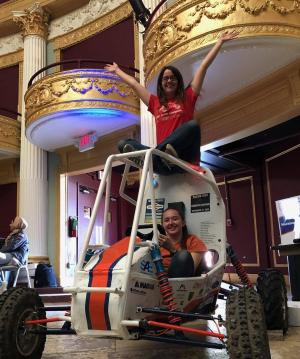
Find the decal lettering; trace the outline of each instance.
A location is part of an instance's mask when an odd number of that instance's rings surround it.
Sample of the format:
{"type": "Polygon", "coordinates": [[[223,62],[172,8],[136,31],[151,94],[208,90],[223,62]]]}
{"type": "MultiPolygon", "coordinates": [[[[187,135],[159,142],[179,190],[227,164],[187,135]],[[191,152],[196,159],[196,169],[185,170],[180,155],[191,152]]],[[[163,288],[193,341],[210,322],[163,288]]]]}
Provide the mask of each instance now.
{"type": "Polygon", "coordinates": [[[196,194],[191,196],[191,213],[204,212],[209,212],[210,210],[210,193],[205,193],[201,194],[196,194]]]}
{"type": "Polygon", "coordinates": [[[139,290],[135,288],[130,288],[130,292],[134,294],[145,295],[146,295],[146,292],[142,290],[139,290]]]}
{"type": "Polygon", "coordinates": [[[136,281],[135,284],[135,288],[149,289],[153,290],[154,288],[154,284],[151,284],[149,283],[136,281]]]}
{"type": "Polygon", "coordinates": [[[151,262],[150,261],[142,260],[141,262],[140,269],[145,272],[152,273],[153,273],[153,266],[151,262]]]}

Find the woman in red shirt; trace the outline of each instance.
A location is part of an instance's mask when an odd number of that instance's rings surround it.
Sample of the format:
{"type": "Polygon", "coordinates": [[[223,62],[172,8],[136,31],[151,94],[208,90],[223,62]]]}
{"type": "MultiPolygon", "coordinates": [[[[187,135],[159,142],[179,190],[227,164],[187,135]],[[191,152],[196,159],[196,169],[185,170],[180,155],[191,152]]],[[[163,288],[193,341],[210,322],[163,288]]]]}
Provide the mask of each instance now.
{"type": "Polygon", "coordinates": [[[203,241],[196,236],[188,233],[183,213],[178,209],[168,208],[163,212],[162,219],[162,225],[165,231],[165,234],[159,234],[159,241],[160,249],[163,260],[163,264],[170,278],[194,276],[198,268],[203,257],[204,252],[206,252],[207,248],[203,241]]]}
{"type": "MultiPolygon", "coordinates": [[[[196,101],[199,95],[207,69],[216,57],[223,43],[236,37],[238,32],[224,32],[213,47],[205,57],[196,71],[192,80],[185,90],[182,76],[178,69],[172,66],[165,66],[161,71],[158,78],[157,87],[157,95],[152,94],[133,77],[122,71],[116,63],[106,65],[105,69],[110,72],[114,72],[118,76],[133,89],[148,108],[149,111],[154,115],[156,124],[157,149],[161,150],[187,161],[199,165],[200,155],[200,128],[196,121],[192,120],[196,101]]],[[[133,139],[126,139],[119,142],[119,148],[120,152],[127,152],[136,150],[147,149],[148,147],[133,139]]]]}

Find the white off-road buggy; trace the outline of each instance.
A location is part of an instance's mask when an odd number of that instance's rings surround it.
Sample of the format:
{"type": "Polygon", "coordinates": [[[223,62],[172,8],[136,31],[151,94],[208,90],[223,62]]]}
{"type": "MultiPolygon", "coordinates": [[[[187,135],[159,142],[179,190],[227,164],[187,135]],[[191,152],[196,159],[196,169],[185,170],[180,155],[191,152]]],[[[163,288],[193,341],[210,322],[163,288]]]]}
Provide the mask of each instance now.
{"type": "Polygon", "coordinates": [[[271,359],[263,310],[260,298],[249,282],[245,273],[239,273],[244,282],[240,288],[227,293],[226,320],[214,314],[226,263],[227,252],[237,261],[232,251],[227,250],[225,226],[225,211],[224,204],[214,178],[210,170],[193,166],[157,150],[150,149],[126,154],[111,155],[107,160],[103,177],[100,184],[83,248],[77,268],[73,287],[65,288],[66,292],[73,293],[71,306],[44,307],[41,299],[33,289],[23,288],[11,288],[0,296],[0,358],[5,359],[38,359],[42,357],[47,334],[70,334],[131,340],[148,340],[195,345],[223,350],[227,349],[230,358],[251,359],[271,359]],[[202,269],[202,274],[194,277],[169,279],[163,268],[158,243],[158,227],[163,209],[171,205],[185,206],[186,221],[189,232],[197,235],[204,241],[209,251],[205,257],[210,259],[210,265],[202,269]],[[111,246],[103,245],[90,245],[90,239],[101,198],[105,195],[105,204],[103,224],[103,238],[107,239],[112,167],[113,161],[120,161],[126,164],[120,188],[120,195],[136,206],[130,234],[111,246]],[[126,195],[126,179],[130,169],[135,164],[137,157],[143,160],[138,197],[136,201],[126,195]],[[157,162],[161,157],[172,163],[172,175],[158,175],[153,172],[153,156],[157,162]],[[192,320],[213,321],[217,324],[215,331],[191,328],[184,323],[192,320]],[[67,314],[60,317],[46,318],[46,311],[66,310],[67,314]],[[64,321],[62,329],[47,328],[47,322],[64,321]],[[225,335],[218,330],[218,325],[225,325],[227,330],[225,335]],[[214,337],[214,341],[206,341],[206,336],[214,337]],[[188,337],[193,332],[193,338],[188,337]],[[200,336],[197,341],[195,335],[200,336]]]}

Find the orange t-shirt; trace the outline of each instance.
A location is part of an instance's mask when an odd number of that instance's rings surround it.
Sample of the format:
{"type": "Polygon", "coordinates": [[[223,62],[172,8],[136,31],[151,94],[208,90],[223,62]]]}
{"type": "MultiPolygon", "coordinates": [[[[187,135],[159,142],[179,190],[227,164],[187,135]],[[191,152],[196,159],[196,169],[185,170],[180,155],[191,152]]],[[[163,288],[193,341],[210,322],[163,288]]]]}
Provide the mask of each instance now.
{"type": "MultiPolygon", "coordinates": [[[[192,235],[189,235],[186,241],[186,250],[191,253],[201,253],[207,251],[207,248],[203,241],[196,236],[191,234],[192,235]]],[[[167,270],[171,262],[172,258],[171,253],[166,249],[160,246],[160,250],[163,262],[164,268],[167,270]]],[[[181,249],[181,245],[178,241],[174,246],[176,250],[177,250],[181,249]]]]}

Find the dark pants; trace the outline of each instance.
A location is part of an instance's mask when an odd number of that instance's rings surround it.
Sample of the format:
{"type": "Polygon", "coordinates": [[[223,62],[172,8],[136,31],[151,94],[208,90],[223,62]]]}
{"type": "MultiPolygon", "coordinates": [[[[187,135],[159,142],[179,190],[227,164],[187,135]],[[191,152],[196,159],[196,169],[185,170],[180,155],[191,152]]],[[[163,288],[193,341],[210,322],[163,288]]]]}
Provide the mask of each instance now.
{"type": "Polygon", "coordinates": [[[190,277],[194,276],[194,263],[193,259],[191,255],[188,251],[184,250],[182,250],[178,252],[172,257],[172,259],[171,263],[168,269],[168,276],[171,278],[190,277]]]}
{"type": "MultiPolygon", "coordinates": [[[[178,128],[162,142],[155,147],[155,148],[164,152],[167,144],[171,144],[177,152],[179,158],[185,161],[190,162],[194,162],[196,158],[199,158],[200,146],[200,128],[195,119],[187,122],[178,128]]],[[[121,153],[123,153],[123,149],[126,144],[131,144],[136,150],[140,150],[149,149],[150,147],[143,145],[138,141],[134,139],[127,139],[119,141],[118,148],[121,153]]],[[[162,173],[165,167],[157,156],[154,156],[153,164],[154,166],[154,171],[157,172],[162,173]]],[[[175,167],[175,172],[181,172],[177,170],[177,171],[175,167]]],[[[170,172],[169,170],[166,172],[170,172]]]]}

